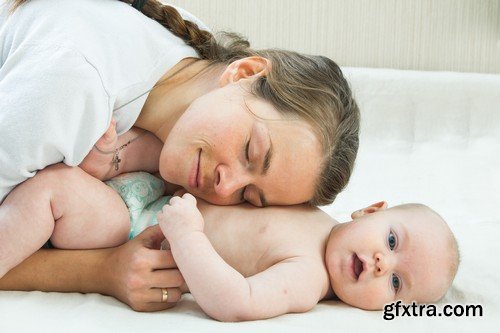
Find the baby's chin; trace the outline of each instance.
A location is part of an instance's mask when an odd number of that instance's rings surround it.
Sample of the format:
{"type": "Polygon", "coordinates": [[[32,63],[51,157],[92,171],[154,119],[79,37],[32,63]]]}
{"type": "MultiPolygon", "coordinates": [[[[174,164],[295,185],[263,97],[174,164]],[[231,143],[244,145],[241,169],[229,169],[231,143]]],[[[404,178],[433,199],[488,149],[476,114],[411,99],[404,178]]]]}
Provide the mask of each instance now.
{"type": "Polygon", "coordinates": [[[349,305],[353,307],[358,308],[364,310],[373,311],[382,310],[384,307],[385,302],[383,305],[381,302],[370,304],[362,302],[358,302],[354,301],[355,302],[349,302],[349,300],[343,301],[345,300],[340,299],[340,300],[349,305]]]}

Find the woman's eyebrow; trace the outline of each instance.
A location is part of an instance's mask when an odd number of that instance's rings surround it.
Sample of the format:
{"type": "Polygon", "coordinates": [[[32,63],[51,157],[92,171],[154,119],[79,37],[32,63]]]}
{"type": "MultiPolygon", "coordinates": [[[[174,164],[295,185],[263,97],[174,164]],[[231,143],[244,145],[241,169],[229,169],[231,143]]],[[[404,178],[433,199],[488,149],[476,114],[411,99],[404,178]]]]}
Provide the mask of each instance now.
{"type": "MultiPolygon", "coordinates": [[[[273,144],[269,133],[267,130],[267,135],[269,142],[269,147],[264,157],[261,170],[261,176],[265,176],[271,165],[272,159],[274,155],[273,144]]],[[[268,206],[268,202],[266,199],[265,195],[261,189],[258,190],[259,196],[262,207],[266,207],[268,206]]],[[[245,106],[249,112],[255,116],[255,113],[252,111],[247,103],[246,99],[244,99],[244,102],[245,106]]]]}
{"type": "MultiPolygon", "coordinates": [[[[269,139],[269,147],[267,151],[263,160],[261,175],[265,176],[270,167],[272,159],[273,155],[274,157],[273,151],[274,153],[272,141],[268,132],[267,134],[269,139]]],[[[262,206],[262,207],[266,207],[268,206],[268,202],[262,190],[260,188],[259,191],[259,195],[262,206]]]]}
{"type": "MultiPolygon", "coordinates": [[[[273,146],[271,138],[269,133],[267,130],[267,135],[269,142],[269,147],[264,157],[262,166],[261,173],[262,176],[266,175],[266,174],[270,167],[273,155],[273,146]]],[[[247,103],[245,99],[244,101],[245,107],[246,107],[248,111],[254,115],[255,115],[250,108],[247,103]]],[[[262,199],[263,195],[261,192],[261,197],[262,199]]]]}

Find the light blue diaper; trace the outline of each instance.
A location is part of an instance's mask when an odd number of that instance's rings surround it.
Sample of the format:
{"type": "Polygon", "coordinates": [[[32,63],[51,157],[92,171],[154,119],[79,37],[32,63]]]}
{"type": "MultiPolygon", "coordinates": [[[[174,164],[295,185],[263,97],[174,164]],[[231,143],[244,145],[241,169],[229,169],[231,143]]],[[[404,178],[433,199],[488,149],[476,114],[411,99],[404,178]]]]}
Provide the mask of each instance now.
{"type": "Polygon", "coordinates": [[[169,202],[171,196],[164,196],[165,189],[165,185],[163,181],[155,176],[145,172],[134,172],[120,175],[104,182],[120,194],[129,210],[131,224],[129,236],[129,240],[135,237],[149,226],[158,224],[156,215],[161,210],[163,206],[169,202]]]}

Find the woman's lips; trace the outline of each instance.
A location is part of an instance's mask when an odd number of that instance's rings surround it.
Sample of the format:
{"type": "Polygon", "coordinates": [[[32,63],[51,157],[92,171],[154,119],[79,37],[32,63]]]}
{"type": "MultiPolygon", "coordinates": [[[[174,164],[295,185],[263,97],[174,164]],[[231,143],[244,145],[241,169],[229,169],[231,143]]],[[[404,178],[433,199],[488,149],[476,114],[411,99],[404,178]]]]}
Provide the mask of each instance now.
{"type": "Polygon", "coordinates": [[[199,184],[199,172],[201,149],[200,149],[197,154],[195,159],[193,162],[191,170],[188,177],[188,183],[189,187],[194,188],[198,188],[199,184]]]}

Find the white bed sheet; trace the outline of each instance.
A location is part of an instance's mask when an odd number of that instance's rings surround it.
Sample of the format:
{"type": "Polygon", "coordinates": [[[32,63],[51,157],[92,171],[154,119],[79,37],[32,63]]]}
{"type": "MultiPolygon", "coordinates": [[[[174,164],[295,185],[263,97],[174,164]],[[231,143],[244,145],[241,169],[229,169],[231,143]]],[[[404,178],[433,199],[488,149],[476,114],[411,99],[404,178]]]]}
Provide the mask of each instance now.
{"type": "Polygon", "coordinates": [[[352,332],[369,330],[410,331],[470,331],[477,329],[484,331],[497,331],[500,323],[500,267],[497,259],[500,252],[500,169],[500,75],[494,75],[435,72],[422,72],[382,69],[346,68],[362,111],[362,124],[361,147],[354,175],[348,188],[338,198],[335,204],[322,208],[339,221],[348,221],[350,212],[380,200],[387,200],[390,205],[411,202],[420,202],[430,205],[446,219],[454,230],[460,246],[461,264],[453,287],[440,304],[480,304],[483,308],[483,317],[398,317],[391,321],[384,320],[382,311],[369,312],[349,307],[339,302],[323,302],[306,314],[290,314],[267,320],[242,323],[220,323],[205,316],[190,295],[185,295],[177,308],[157,313],[137,313],[113,298],[95,294],[26,292],[0,292],[0,332],[161,332],[221,332],[237,330],[241,332],[352,332]]]}

